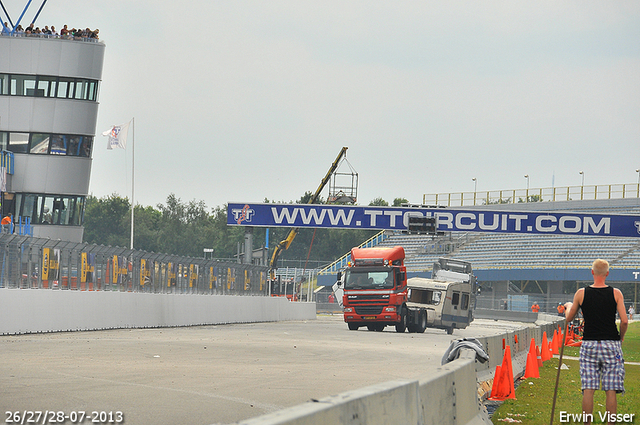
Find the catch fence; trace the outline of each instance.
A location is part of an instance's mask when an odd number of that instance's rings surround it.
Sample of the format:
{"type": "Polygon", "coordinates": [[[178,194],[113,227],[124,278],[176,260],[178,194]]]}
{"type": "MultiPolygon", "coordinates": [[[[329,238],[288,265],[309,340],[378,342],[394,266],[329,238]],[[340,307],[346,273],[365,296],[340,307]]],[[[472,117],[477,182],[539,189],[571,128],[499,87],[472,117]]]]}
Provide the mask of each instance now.
{"type": "Polygon", "coordinates": [[[0,234],[0,288],[93,291],[109,291],[188,294],[253,295],[264,296],[268,295],[267,267],[201,258],[179,256],[110,246],[85,244],[10,234],[0,234]]]}

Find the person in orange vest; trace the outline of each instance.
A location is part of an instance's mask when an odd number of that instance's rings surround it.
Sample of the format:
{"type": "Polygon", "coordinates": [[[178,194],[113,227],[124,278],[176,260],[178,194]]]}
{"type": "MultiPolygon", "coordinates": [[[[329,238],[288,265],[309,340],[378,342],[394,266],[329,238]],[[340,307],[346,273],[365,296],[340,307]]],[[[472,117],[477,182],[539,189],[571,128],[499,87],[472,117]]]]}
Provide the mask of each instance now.
{"type": "Polygon", "coordinates": [[[557,307],[557,311],[559,316],[564,316],[565,309],[564,304],[560,303],[559,303],[557,307]]]}
{"type": "Polygon", "coordinates": [[[531,307],[532,312],[537,313],[539,313],[540,309],[540,306],[536,303],[534,303],[531,307]]]}
{"type": "Polygon", "coordinates": [[[10,225],[12,220],[12,215],[11,213],[1,219],[0,223],[2,227],[2,232],[5,233],[9,233],[10,229],[10,225]]]}

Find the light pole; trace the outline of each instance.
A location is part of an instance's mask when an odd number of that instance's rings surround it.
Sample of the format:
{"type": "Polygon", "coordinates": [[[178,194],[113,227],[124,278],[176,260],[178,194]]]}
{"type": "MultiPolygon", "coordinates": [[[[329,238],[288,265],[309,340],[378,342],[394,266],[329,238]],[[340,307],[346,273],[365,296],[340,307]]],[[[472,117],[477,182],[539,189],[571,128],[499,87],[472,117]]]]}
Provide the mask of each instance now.
{"type": "Polygon", "coordinates": [[[529,202],[529,175],[527,174],[523,176],[527,179],[526,202],[529,202]]]}
{"type": "Polygon", "coordinates": [[[474,205],[476,204],[476,200],[477,186],[477,178],[473,177],[472,180],[474,183],[474,205]]]}
{"type": "Polygon", "coordinates": [[[581,176],[582,177],[581,182],[581,200],[583,200],[584,188],[584,173],[585,172],[581,171],[579,173],[581,176]]]}
{"type": "Polygon", "coordinates": [[[635,169],[636,173],[638,173],[638,177],[637,192],[637,197],[639,197],[640,199],[640,169],[635,169]]]}

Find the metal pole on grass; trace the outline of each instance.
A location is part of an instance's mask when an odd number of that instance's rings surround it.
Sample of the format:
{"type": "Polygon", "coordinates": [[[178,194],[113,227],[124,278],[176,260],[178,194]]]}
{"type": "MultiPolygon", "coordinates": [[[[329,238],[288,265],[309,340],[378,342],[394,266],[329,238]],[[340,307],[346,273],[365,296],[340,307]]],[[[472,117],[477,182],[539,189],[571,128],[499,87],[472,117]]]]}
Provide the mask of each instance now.
{"type": "Polygon", "coordinates": [[[561,370],[563,354],[568,327],[568,323],[565,318],[565,327],[563,335],[561,335],[561,346],[559,356],[559,362],[558,366],[553,399],[552,408],[551,412],[550,425],[553,425],[554,416],[557,394],[559,384],[560,370],[561,370]]]}

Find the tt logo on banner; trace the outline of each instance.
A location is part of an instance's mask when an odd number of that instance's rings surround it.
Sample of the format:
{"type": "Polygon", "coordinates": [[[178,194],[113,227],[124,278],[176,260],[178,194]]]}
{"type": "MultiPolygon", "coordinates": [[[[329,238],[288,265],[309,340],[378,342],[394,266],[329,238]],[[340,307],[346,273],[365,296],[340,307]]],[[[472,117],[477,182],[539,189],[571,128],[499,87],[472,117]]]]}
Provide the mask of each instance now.
{"type": "Polygon", "coordinates": [[[249,205],[245,205],[242,209],[231,209],[232,213],[237,224],[240,224],[244,222],[250,223],[255,212],[254,210],[249,207],[249,205]]]}

